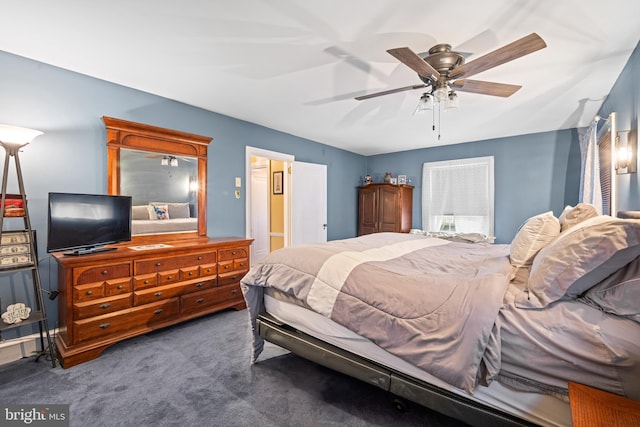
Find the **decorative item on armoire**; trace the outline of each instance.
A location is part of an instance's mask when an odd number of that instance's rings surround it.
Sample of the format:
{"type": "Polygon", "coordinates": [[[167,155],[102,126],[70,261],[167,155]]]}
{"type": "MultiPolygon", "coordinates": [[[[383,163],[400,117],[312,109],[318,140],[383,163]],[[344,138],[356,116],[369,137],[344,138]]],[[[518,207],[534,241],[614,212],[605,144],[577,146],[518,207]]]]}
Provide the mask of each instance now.
{"type": "Polygon", "coordinates": [[[384,182],[386,183],[390,183],[392,178],[391,172],[386,172],[385,176],[384,177],[384,182]]]}

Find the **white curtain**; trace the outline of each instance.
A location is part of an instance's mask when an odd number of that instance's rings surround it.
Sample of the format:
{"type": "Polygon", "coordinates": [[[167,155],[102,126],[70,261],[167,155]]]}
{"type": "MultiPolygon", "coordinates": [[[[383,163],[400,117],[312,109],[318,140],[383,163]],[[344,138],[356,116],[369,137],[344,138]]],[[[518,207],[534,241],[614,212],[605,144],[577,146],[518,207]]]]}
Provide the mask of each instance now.
{"type": "Polygon", "coordinates": [[[422,226],[425,231],[435,232],[480,233],[492,236],[493,232],[493,205],[494,199],[493,156],[423,163],[422,226]]]}
{"type": "Polygon", "coordinates": [[[593,205],[598,209],[599,213],[602,213],[603,202],[600,181],[600,171],[597,136],[597,122],[595,119],[580,138],[580,146],[582,159],[581,170],[581,179],[579,199],[580,202],[589,203],[593,205]]]}

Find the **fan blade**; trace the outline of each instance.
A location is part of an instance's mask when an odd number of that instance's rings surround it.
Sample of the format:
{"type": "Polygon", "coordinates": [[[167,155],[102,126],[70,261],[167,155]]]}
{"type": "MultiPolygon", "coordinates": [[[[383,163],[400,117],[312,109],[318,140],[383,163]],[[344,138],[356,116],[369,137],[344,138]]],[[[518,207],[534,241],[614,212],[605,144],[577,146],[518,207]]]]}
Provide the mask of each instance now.
{"type": "Polygon", "coordinates": [[[436,82],[440,76],[439,72],[410,49],[406,46],[401,48],[389,49],[387,52],[417,73],[420,77],[428,78],[436,82]]]}
{"type": "Polygon", "coordinates": [[[503,97],[509,97],[523,86],[474,80],[464,79],[462,80],[457,80],[451,83],[450,87],[459,91],[503,97]]]}
{"type": "Polygon", "coordinates": [[[476,74],[521,57],[546,47],[546,44],[542,38],[535,33],[533,33],[516,41],[504,46],[456,68],[450,73],[449,78],[453,78],[461,76],[469,77],[476,74]]]}
{"type": "Polygon", "coordinates": [[[355,100],[359,101],[375,97],[406,91],[410,90],[423,88],[427,86],[426,84],[420,84],[416,85],[408,86],[405,87],[387,90],[366,95],[355,97],[355,100]]]}

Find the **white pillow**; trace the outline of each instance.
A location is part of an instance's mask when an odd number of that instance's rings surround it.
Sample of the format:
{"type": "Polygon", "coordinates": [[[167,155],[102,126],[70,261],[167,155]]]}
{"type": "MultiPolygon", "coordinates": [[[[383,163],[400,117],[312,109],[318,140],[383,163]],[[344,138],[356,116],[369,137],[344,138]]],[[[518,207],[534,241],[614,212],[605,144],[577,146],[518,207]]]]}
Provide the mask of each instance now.
{"type": "Polygon", "coordinates": [[[579,203],[574,207],[570,206],[566,206],[559,218],[559,220],[561,227],[561,233],[576,225],[588,219],[598,216],[599,214],[595,206],[587,203],[579,203]]]}
{"type": "Polygon", "coordinates": [[[512,241],[510,251],[510,258],[512,266],[517,268],[530,266],[539,251],[560,234],[560,224],[558,219],[549,211],[530,218],[523,224],[512,241]]]}
{"type": "Polygon", "coordinates": [[[562,299],[575,299],[606,278],[638,257],[640,250],[640,220],[628,220],[615,218],[605,215],[600,215],[582,222],[572,227],[540,251],[533,263],[527,284],[528,290],[523,292],[516,297],[516,306],[522,308],[542,308],[555,301],[562,299]]]}

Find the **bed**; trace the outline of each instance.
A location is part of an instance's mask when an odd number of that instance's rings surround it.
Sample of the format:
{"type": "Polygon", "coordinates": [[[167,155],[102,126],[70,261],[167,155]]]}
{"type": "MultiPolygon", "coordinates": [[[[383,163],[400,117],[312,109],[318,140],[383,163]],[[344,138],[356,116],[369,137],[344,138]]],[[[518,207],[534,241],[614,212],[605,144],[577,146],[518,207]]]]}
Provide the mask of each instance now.
{"type": "Polygon", "coordinates": [[[630,219],[599,215],[587,204],[567,208],[558,219],[550,211],[528,219],[509,245],[460,242],[416,234],[380,233],[321,244],[286,248],[273,252],[250,270],[241,282],[253,328],[253,362],[257,362],[265,339],[304,357],[357,378],[472,425],[572,425],[566,384],[571,381],[640,400],[640,223],[636,212],[627,213],[630,219]]]}

